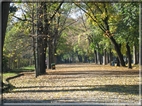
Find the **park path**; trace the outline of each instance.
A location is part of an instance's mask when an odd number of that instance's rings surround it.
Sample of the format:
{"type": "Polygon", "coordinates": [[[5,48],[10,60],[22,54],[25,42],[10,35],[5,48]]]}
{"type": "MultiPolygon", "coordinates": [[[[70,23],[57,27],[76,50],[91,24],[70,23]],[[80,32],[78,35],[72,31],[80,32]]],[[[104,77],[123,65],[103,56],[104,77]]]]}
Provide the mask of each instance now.
{"type": "Polygon", "coordinates": [[[35,78],[35,72],[23,72],[24,75],[14,79],[10,80],[10,83],[16,87],[13,90],[8,93],[3,93],[3,103],[47,103],[51,104],[66,103],[89,103],[94,104],[92,103],[107,104],[127,104],[134,105],[138,104],[140,100],[139,91],[139,71],[136,69],[130,69],[117,67],[96,65],[92,63],[91,64],[87,63],[89,64],[64,64],[56,65],[56,70],[47,70],[47,74],[37,77],[39,78],[35,78]]]}

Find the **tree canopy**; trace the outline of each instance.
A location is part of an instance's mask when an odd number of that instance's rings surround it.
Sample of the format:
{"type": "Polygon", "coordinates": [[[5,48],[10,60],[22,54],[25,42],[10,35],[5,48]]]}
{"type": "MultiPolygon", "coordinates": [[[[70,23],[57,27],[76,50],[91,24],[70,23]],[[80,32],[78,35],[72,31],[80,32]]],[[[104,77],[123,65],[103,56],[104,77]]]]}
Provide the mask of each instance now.
{"type": "Polygon", "coordinates": [[[135,47],[135,57],[139,58],[138,57],[139,45],[138,47],[139,35],[138,31],[139,29],[138,24],[139,12],[138,3],[115,3],[81,2],[68,3],[60,2],[41,2],[37,3],[13,3],[10,5],[9,12],[8,26],[6,32],[6,36],[4,44],[3,52],[3,56],[7,59],[7,67],[12,68],[20,67],[23,65],[35,64],[35,67],[39,74],[44,74],[47,67],[51,69],[51,63],[76,62],[94,62],[97,64],[105,64],[110,63],[110,64],[114,61],[114,57],[117,58],[118,63],[122,66],[126,66],[127,61],[129,64],[129,68],[131,63],[134,58],[130,56],[134,53],[133,47],[135,47]],[[126,56],[126,60],[124,59],[126,56]]]}

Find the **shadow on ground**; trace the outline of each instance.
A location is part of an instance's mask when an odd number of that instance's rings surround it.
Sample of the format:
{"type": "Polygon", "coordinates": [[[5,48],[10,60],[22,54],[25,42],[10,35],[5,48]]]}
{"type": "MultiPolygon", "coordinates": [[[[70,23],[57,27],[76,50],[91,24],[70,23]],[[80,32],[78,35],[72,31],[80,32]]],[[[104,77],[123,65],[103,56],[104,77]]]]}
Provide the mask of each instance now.
{"type": "Polygon", "coordinates": [[[40,86],[24,87],[18,87],[15,89],[21,89],[18,91],[13,91],[10,93],[23,92],[66,92],[81,91],[99,91],[110,92],[114,92],[128,94],[139,95],[139,85],[93,85],[95,86],[87,85],[89,86],[85,85],[87,86],[70,86],[70,89],[67,89],[60,90],[60,88],[66,87],[68,88],[68,86],[53,86],[55,87],[51,86],[40,86]],[[48,88],[46,89],[51,88],[55,88],[54,87],[59,89],[53,90],[29,90],[31,89],[26,90],[22,90],[22,89],[27,88],[48,88]],[[87,87],[89,88],[86,88],[87,87]]]}
{"type": "Polygon", "coordinates": [[[54,75],[78,75],[82,74],[80,75],[85,74],[83,75],[88,74],[89,76],[89,74],[93,75],[91,74],[98,75],[110,75],[108,76],[115,75],[137,75],[138,77],[139,73],[138,71],[95,71],[97,70],[93,71],[95,70],[87,71],[88,70],[84,71],[66,71],[68,72],[63,71],[51,72],[47,72],[47,74],[54,75]]]}

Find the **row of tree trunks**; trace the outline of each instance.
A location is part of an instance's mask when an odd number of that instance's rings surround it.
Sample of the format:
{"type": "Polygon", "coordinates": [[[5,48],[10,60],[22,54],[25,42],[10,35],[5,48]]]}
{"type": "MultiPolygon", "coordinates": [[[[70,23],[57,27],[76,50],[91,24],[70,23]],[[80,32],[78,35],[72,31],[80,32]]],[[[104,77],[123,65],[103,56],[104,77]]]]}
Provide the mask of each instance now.
{"type": "Polygon", "coordinates": [[[110,66],[112,61],[112,56],[111,49],[108,51],[105,49],[103,54],[100,53],[96,50],[94,50],[94,62],[97,64],[102,64],[102,62],[104,66],[105,65],[109,63],[110,63],[110,66]]]}
{"type": "MultiPolygon", "coordinates": [[[[94,50],[94,60],[96,61],[93,61],[97,64],[98,64],[100,63],[98,62],[102,60],[101,57],[102,58],[103,58],[103,60],[102,64],[103,62],[103,65],[105,65],[109,63],[110,63],[111,66],[112,64],[111,65],[112,60],[112,56],[113,57],[111,52],[111,48],[109,51],[109,52],[108,54],[106,50],[104,50],[104,54],[103,57],[101,56],[100,53],[97,52],[97,50],[94,50]],[[100,58],[101,59],[97,58],[100,56],[101,58],[100,58]],[[98,54],[100,55],[98,56],[97,54],[98,54]]],[[[128,64],[128,68],[132,68],[132,64],[131,66],[132,62],[132,59],[130,47],[127,42],[126,46],[127,52],[128,64]]],[[[133,64],[138,64],[138,60],[139,56],[135,47],[134,45],[133,50],[133,64]]],[[[120,66],[120,62],[118,57],[116,58],[117,64],[117,66],[120,66]]],[[[121,49],[121,46],[120,48],[121,45],[119,45],[119,49],[121,49]]]]}

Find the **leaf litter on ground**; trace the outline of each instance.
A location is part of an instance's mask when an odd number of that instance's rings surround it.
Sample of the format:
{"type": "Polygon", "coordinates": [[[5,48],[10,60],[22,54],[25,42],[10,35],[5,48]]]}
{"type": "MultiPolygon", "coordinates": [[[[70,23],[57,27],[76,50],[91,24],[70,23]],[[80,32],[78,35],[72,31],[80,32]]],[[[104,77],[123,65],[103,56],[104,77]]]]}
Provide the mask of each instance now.
{"type": "Polygon", "coordinates": [[[42,102],[42,101],[46,102],[46,101],[51,103],[78,102],[82,103],[86,102],[101,103],[139,103],[140,98],[139,93],[139,70],[135,68],[136,69],[129,69],[125,67],[120,67],[96,65],[92,63],[90,64],[66,64],[56,65],[56,70],[46,70],[46,75],[42,75],[37,78],[35,78],[35,72],[24,72],[24,76],[23,76],[10,80],[10,83],[16,87],[12,91],[7,93],[3,93],[3,101],[6,102],[18,102],[18,100],[22,102],[42,102]]]}

